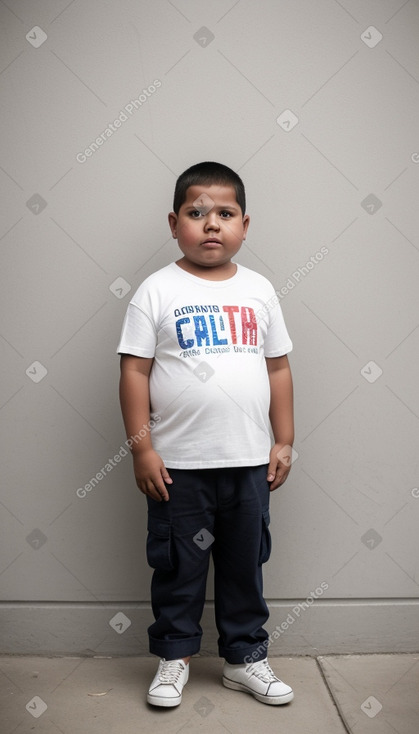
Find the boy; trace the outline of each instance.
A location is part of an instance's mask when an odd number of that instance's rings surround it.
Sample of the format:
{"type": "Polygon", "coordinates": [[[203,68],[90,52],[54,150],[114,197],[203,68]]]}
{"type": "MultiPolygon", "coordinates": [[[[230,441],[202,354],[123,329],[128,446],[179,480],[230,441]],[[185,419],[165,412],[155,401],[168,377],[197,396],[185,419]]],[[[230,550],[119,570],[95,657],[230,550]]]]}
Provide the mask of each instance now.
{"type": "Polygon", "coordinates": [[[273,287],[264,277],[232,261],[246,236],[250,218],[245,212],[245,190],[239,175],[222,164],[207,161],[188,168],[176,181],[173,210],[168,217],[172,234],[184,256],[151,275],[142,283],[128,306],[118,350],[121,355],[120,400],[127,436],[145,436],[132,445],[135,479],[140,490],[147,496],[148,512],[147,561],[154,570],[151,586],[152,607],[155,621],[149,628],[150,652],[162,658],[146,700],[156,706],[175,706],[181,703],[183,685],[188,681],[190,657],[199,652],[202,633],[201,623],[210,553],[214,560],[215,606],[219,654],[225,658],[222,683],[227,687],[251,693],[257,700],[270,704],[288,703],[293,697],[292,689],[275,676],[267,661],[268,632],[262,628],[269,615],[262,588],[262,565],[270,556],[269,493],[285,482],[290,469],[289,457],[294,437],[292,380],[287,355],[292,346],[273,287]],[[270,426],[275,439],[271,449],[270,426]]]}

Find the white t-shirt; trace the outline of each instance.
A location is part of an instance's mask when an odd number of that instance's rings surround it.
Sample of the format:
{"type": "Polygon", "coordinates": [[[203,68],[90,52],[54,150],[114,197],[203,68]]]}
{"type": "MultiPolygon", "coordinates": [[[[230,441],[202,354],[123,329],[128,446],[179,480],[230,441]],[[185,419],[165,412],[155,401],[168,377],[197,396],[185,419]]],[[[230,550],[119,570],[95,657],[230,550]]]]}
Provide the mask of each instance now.
{"type": "Polygon", "coordinates": [[[150,377],[151,426],[152,444],[168,468],[193,469],[260,465],[268,462],[271,440],[269,415],[270,391],[265,358],[285,355],[293,349],[273,286],[265,277],[241,265],[233,277],[222,281],[210,281],[188,273],[173,262],[151,275],[139,286],[128,307],[117,352],[154,359],[150,377]]]}

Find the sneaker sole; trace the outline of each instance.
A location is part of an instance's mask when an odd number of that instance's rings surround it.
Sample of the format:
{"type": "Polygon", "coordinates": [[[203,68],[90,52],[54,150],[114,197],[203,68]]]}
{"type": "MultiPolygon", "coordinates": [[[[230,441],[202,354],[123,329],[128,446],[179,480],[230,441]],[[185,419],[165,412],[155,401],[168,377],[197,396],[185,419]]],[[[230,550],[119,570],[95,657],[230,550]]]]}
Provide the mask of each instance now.
{"type": "Polygon", "coordinates": [[[149,694],[147,696],[147,702],[152,705],[156,706],[167,707],[173,707],[178,706],[181,702],[182,696],[174,698],[168,698],[153,696],[149,694]]]}
{"type": "Polygon", "coordinates": [[[223,676],[222,681],[224,686],[230,689],[246,692],[250,694],[260,702],[271,705],[280,705],[285,704],[293,700],[294,696],[293,690],[287,694],[280,696],[267,696],[258,693],[243,684],[231,680],[223,676]]]}

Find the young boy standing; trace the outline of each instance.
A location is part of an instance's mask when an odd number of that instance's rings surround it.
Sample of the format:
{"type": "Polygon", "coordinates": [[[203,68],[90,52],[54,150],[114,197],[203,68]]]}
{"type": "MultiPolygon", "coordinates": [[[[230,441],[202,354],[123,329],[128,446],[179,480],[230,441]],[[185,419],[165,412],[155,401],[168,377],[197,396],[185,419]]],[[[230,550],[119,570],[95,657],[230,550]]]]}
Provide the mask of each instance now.
{"type": "Polygon", "coordinates": [[[226,687],[250,693],[258,700],[268,704],[288,703],[293,697],[292,689],[275,676],[267,661],[268,632],[262,627],[270,615],[263,594],[262,565],[270,557],[269,493],[284,483],[290,470],[290,450],[294,439],[292,380],[287,355],[293,348],[273,286],[261,275],[232,261],[246,237],[250,217],[245,213],[245,190],[239,175],[221,163],[205,162],[188,168],[177,180],[169,226],[184,256],[146,278],[128,305],[118,350],[121,355],[120,400],[127,436],[136,436],[142,427],[149,427],[141,441],[133,444],[134,473],[139,489],[147,496],[148,512],[147,560],[154,571],[150,590],[155,621],[148,629],[150,652],[161,657],[156,675],[150,687],[146,701],[156,706],[176,706],[181,702],[183,685],[188,681],[190,657],[199,652],[202,633],[201,623],[210,553],[214,564],[215,616],[218,632],[219,655],[225,659],[222,682],[226,687]]]}

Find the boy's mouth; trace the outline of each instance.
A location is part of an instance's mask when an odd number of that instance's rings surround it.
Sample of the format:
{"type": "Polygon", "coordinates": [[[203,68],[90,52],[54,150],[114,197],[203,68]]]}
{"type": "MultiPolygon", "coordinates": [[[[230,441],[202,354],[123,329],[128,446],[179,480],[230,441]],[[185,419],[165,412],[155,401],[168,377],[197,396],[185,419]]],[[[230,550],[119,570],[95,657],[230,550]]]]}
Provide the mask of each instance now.
{"type": "Polygon", "coordinates": [[[210,246],[215,246],[223,244],[221,242],[221,241],[216,238],[209,238],[200,244],[210,246]]]}

